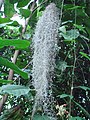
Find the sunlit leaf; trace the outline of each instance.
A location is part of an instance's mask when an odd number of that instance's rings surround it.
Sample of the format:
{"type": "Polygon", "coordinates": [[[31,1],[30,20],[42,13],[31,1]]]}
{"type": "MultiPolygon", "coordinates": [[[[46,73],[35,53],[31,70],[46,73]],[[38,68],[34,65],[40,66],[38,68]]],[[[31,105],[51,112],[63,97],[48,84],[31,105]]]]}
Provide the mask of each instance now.
{"type": "Polygon", "coordinates": [[[0,38],[0,48],[3,48],[5,46],[15,46],[15,49],[26,49],[28,46],[29,48],[30,42],[26,40],[19,40],[11,39],[13,40],[7,39],[3,39],[1,40],[0,38]]]}
{"type": "Polygon", "coordinates": [[[83,29],[86,28],[81,25],[74,24],[75,27],[81,31],[83,31],[85,33],[87,32],[83,29]]]}
{"type": "Polygon", "coordinates": [[[0,79],[0,83],[4,84],[13,83],[13,81],[11,80],[6,80],[0,79]]]}
{"type": "Polygon", "coordinates": [[[11,22],[13,21],[8,18],[0,18],[0,24],[11,22]]]}
{"type": "Polygon", "coordinates": [[[20,12],[22,16],[23,17],[28,18],[29,17],[31,12],[30,11],[29,9],[22,9],[21,7],[20,12]]]}
{"type": "Polygon", "coordinates": [[[83,52],[79,52],[81,55],[89,60],[90,60],[90,58],[87,54],[83,52]]]}
{"type": "Polygon", "coordinates": [[[9,25],[13,23],[13,21],[8,18],[0,18],[0,28],[5,27],[7,25],[9,25]]]}

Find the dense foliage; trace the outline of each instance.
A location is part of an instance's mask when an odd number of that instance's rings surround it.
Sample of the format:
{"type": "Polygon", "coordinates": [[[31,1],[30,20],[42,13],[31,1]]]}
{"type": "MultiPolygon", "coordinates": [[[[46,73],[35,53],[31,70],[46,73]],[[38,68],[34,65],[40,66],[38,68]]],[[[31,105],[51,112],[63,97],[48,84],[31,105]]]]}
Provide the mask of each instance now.
{"type": "MultiPolygon", "coordinates": [[[[0,6],[0,63],[0,99],[1,97],[0,106],[0,111],[1,113],[0,120],[28,120],[31,118],[36,91],[32,85],[32,77],[31,73],[32,67],[32,56],[33,52],[32,45],[32,37],[34,33],[35,27],[38,20],[44,10],[49,3],[54,2],[58,8],[60,15],[60,19],[61,23],[59,29],[58,44],[56,60],[55,75],[54,75],[52,88],[54,99],[53,108],[58,120],[89,120],[90,118],[90,60],[90,4],[90,0],[38,0],[34,0],[34,2],[30,0],[4,0],[4,8],[3,5],[1,10],[1,3],[0,6]],[[7,96],[8,96],[5,103],[2,104],[2,97],[7,96]],[[12,19],[13,16],[20,16],[19,17],[20,20],[16,21],[18,17],[16,17],[14,21],[12,19]],[[17,61],[14,61],[13,57],[17,53],[18,58],[16,56],[17,61]],[[10,71],[11,68],[14,72],[14,76],[9,70],[10,71]],[[10,75],[11,74],[13,75],[11,78],[10,75]]],[[[33,118],[33,120],[49,120],[50,118],[43,114],[42,108],[39,108],[33,118]]]]}

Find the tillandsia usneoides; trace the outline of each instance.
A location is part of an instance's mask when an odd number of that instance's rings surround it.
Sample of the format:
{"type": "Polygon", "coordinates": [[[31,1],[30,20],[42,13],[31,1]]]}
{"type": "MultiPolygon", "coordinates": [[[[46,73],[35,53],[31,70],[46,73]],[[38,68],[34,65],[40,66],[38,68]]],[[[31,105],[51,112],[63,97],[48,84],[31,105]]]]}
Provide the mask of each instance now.
{"type": "Polygon", "coordinates": [[[33,110],[33,115],[36,110],[36,109],[40,104],[43,108],[44,112],[46,112],[48,107],[47,107],[49,103],[48,104],[49,100],[48,100],[51,95],[49,92],[49,86],[52,80],[55,66],[56,48],[57,48],[58,38],[57,40],[58,33],[59,23],[60,25],[59,17],[59,13],[57,8],[55,4],[53,3],[51,3],[51,4],[47,6],[41,17],[39,19],[36,26],[35,33],[32,40],[33,42],[33,47],[34,51],[33,58],[33,66],[32,73],[33,85],[36,91],[35,104],[33,110]]]}

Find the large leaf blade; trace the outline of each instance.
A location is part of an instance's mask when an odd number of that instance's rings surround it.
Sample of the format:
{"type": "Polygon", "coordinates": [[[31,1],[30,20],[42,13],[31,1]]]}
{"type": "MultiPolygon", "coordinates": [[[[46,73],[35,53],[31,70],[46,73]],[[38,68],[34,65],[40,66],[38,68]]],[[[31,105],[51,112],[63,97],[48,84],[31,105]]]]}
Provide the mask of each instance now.
{"type": "Polygon", "coordinates": [[[18,97],[22,95],[24,95],[29,94],[27,93],[31,90],[29,89],[31,88],[19,85],[4,85],[1,87],[1,91],[6,93],[11,94],[18,97]]]}
{"type": "Polygon", "coordinates": [[[25,49],[29,47],[30,43],[29,41],[25,40],[18,40],[12,39],[14,40],[5,39],[1,40],[0,38],[0,48],[3,48],[5,46],[15,46],[15,49],[25,49]]]}
{"type": "Polygon", "coordinates": [[[8,60],[4,58],[0,57],[0,63],[1,67],[2,65],[7,67],[15,71],[16,73],[21,75],[24,79],[28,79],[28,74],[27,73],[22,71],[18,66],[8,60]]]}

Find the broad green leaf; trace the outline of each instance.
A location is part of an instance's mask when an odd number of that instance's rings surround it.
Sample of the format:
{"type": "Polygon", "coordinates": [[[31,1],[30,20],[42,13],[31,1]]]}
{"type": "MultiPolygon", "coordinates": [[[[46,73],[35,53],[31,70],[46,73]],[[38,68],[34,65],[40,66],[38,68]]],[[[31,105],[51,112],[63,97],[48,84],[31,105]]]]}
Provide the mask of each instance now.
{"type": "Polygon", "coordinates": [[[22,9],[21,7],[20,12],[22,16],[23,17],[28,18],[29,17],[31,12],[30,11],[29,9],[22,9]]]}
{"type": "Polygon", "coordinates": [[[27,5],[30,1],[31,0],[20,0],[17,5],[17,7],[23,7],[27,5]]]}
{"type": "Polygon", "coordinates": [[[34,115],[33,120],[51,120],[48,116],[44,115],[40,116],[42,115],[34,115]]]}
{"type": "Polygon", "coordinates": [[[0,18],[0,24],[11,22],[13,21],[8,18],[0,18]]]}
{"type": "Polygon", "coordinates": [[[88,58],[86,59],[90,60],[90,58],[87,54],[83,52],[79,52],[82,56],[88,58]]]}
{"type": "Polygon", "coordinates": [[[8,18],[0,18],[0,28],[5,27],[3,26],[9,25],[13,23],[13,21],[8,18]]]}
{"type": "Polygon", "coordinates": [[[11,22],[13,23],[8,24],[8,26],[13,26],[14,27],[19,26],[19,23],[16,21],[11,22]]]}
{"type": "Polygon", "coordinates": [[[68,98],[73,99],[73,96],[71,95],[65,94],[61,94],[63,95],[58,95],[58,97],[63,98],[70,97],[68,98]]]}
{"type": "Polygon", "coordinates": [[[7,17],[12,17],[15,13],[14,5],[9,2],[9,0],[5,0],[4,5],[4,12],[7,17]]]}
{"type": "Polygon", "coordinates": [[[6,80],[0,79],[0,83],[4,84],[13,83],[13,81],[11,80],[6,80]]]}
{"type": "Polygon", "coordinates": [[[3,39],[1,40],[0,38],[0,48],[3,48],[5,46],[15,46],[15,49],[26,49],[28,46],[29,48],[30,42],[26,40],[19,40],[11,39],[13,40],[7,39],[3,39]]]}
{"type": "Polygon", "coordinates": [[[9,0],[10,3],[13,4],[17,2],[19,0],[9,0]]]}
{"type": "Polygon", "coordinates": [[[76,29],[72,29],[68,31],[67,30],[66,34],[62,33],[61,34],[64,38],[64,39],[68,40],[72,40],[78,38],[79,34],[79,31],[76,29]]]}
{"type": "Polygon", "coordinates": [[[82,86],[77,86],[80,88],[86,91],[86,90],[90,90],[90,87],[82,86]]]}
{"type": "Polygon", "coordinates": [[[29,94],[27,93],[31,90],[29,89],[31,88],[19,85],[4,85],[0,88],[1,90],[1,92],[3,92],[14,95],[15,96],[20,97],[18,96],[29,94]]]}
{"type": "Polygon", "coordinates": [[[24,79],[28,79],[28,74],[27,73],[22,71],[18,66],[4,58],[0,57],[0,66],[5,66],[15,71],[16,73],[21,75],[24,79]]]}

